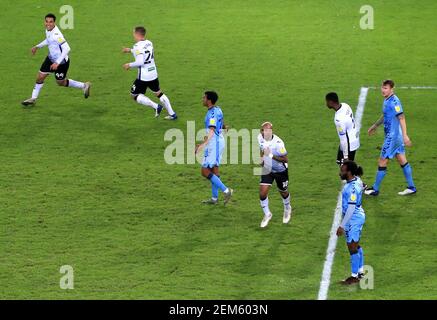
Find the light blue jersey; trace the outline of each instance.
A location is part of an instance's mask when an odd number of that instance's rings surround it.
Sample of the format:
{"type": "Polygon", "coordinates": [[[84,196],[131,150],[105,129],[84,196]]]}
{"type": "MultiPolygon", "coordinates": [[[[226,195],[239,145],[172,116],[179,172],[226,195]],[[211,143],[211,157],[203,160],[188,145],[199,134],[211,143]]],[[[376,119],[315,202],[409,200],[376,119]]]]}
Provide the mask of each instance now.
{"type": "Polygon", "coordinates": [[[398,116],[403,114],[403,109],[400,101],[398,97],[394,94],[384,100],[383,106],[384,126],[385,138],[381,153],[381,158],[392,158],[396,156],[396,154],[401,154],[405,153],[402,132],[398,116]]]}
{"type": "Polygon", "coordinates": [[[225,141],[222,133],[223,127],[223,123],[224,119],[222,110],[217,106],[208,109],[205,119],[205,126],[206,134],[208,135],[211,127],[214,128],[214,136],[210,140],[207,145],[204,152],[204,158],[202,166],[211,168],[215,166],[219,166],[221,161],[222,154],[224,150],[225,146],[225,141]]]}
{"type": "Polygon", "coordinates": [[[359,242],[361,235],[361,231],[365,221],[365,213],[362,207],[363,184],[360,178],[357,177],[352,180],[347,182],[343,188],[342,193],[342,215],[344,219],[344,217],[348,208],[349,204],[355,205],[355,209],[350,219],[345,226],[346,240],[348,243],[355,242],[359,242]]]}

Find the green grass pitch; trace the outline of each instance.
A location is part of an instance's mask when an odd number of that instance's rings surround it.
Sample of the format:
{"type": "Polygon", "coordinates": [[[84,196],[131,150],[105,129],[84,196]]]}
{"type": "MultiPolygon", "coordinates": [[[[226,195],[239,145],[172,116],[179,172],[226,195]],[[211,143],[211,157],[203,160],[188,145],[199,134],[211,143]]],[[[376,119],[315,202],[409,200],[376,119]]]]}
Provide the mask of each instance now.
{"type": "MultiPolygon", "coordinates": [[[[332,120],[334,114],[324,106],[324,95],[333,89],[355,109],[361,85],[378,86],[383,78],[393,78],[399,86],[437,86],[435,33],[437,6],[436,1],[365,1],[375,9],[375,30],[360,30],[360,1],[193,1],[69,1],[74,9],[74,29],[62,31],[72,47],[69,78],[93,82],[92,97],[86,101],[78,90],[57,87],[52,77],[48,79],[34,108],[22,108],[19,102],[29,97],[46,48],[31,58],[30,48],[44,39],[43,16],[50,11],[59,14],[63,1],[23,1],[4,3],[0,21],[1,32],[0,141],[0,299],[316,299],[340,183],[335,159],[338,140],[332,120]],[[186,131],[187,120],[195,121],[200,130],[205,112],[200,100],[205,89],[217,89],[226,122],[234,128],[258,128],[262,121],[272,120],[277,134],[285,141],[290,157],[290,187],[295,214],[290,225],[282,225],[282,202],[274,189],[269,196],[274,217],[266,231],[259,228],[262,215],[258,198],[258,177],[252,175],[253,165],[224,165],[221,169],[224,182],[236,189],[231,205],[206,208],[199,203],[210,195],[209,183],[200,176],[200,165],[166,165],[163,155],[166,145],[163,134],[172,127],[186,131]],[[128,93],[136,72],[125,72],[121,66],[133,58],[120,52],[122,47],[133,45],[131,29],[144,23],[153,42],[161,85],[180,117],[175,123],[153,118],[153,112],[132,102],[128,93]],[[74,267],[74,290],[62,290],[59,286],[61,265],[74,267]]],[[[367,215],[362,240],[366,262],[375,269],[374,290],[344,288],[336,283],[349,274],[349,257],[343,238],[339,239],[329,294],[329,299],[437,299],[436,250],[437,229],[436,192],[437,141],[435,137],[437,90],[398,89],[397,93],[404,105],[409,133],[414,145],[406,152],[420,193],[404,199],[396,194],[405,187],[402,172],[396,163],[391,163],[379,198],[366,199],[363,205],[367,215]]],[[[364,131],[380,116],[382,101],[379,90],[370,90],[365,109],[358,161],[364,168],[366,181],[373,182],[382,136],[368,137],[364,131]]]]}

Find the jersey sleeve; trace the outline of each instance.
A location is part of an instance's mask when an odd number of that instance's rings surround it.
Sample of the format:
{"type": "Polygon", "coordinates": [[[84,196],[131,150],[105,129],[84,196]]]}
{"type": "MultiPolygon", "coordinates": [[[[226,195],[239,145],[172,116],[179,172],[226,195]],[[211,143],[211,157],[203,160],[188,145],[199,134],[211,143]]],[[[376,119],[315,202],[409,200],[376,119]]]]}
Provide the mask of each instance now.
{"type": "Polygon", "coordinates": [[[347,131],[347,125],[345,120],[343,119],[336,119],[336,126],[337,132],[339,136],[340,137],[346,135],[347,131]]]}
{"type": "Polygon", "coordinates": [[[217,113],[214,113],[210,115],[207,120],[207,128],[212,127],[216,128],[217,127],[218,119],[217,113]]]}
{"type": "Polygon", "coordinates": [[[353,186],[350,190],[348,197],[348,204],[356,205],[357,203],[358,194],[357,191],[353,186]]]}
{"type": "Polygon", "coordinates": [[[281,140],[278,144],[277,142],[276,149],[276,151],[278,156],[284,156],[288,154],[287,149],[286,151],[285,145],[281,140]]]}
{"type": "Polygon", "coordinates": [[[62,34],[62,33],[57,32],[54,34],[54,38],[58,44],[59,45],[61,45],[67,42],[63,35],[62,34]]]}
{"type": "Polygon", "coordinates": [[[398,116],[402,114],[403,114],[403,108],[400,101],[398,100],[400,99],[395,99],[392,104],[394,109],[395,115],[398,116]]]}

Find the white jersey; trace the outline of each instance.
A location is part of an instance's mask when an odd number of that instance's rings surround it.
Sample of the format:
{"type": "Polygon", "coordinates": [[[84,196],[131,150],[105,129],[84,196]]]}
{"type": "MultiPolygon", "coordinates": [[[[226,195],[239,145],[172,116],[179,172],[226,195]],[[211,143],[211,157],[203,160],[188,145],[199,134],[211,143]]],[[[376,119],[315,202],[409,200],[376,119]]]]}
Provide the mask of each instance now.
{"type": "Polygon", "coordinates": [[[62,64],[68,61],[69,58],[67,54],[62,61],[56,61],[61,57],[63,48],[61,47],[66,41],[64,37],[61,32],[57,26],[56,26],[50,31],[46,30],[46,40],[49,52],[48,56],[50,60],[54,63],[56,62],[62,64]]]}
{"type": "MultiPolygon", "coordinates": [[[[258,136],[258,140],[260,149],[263,153],[268,148],[274,156],[284,156],[288,154],[285,148],[284,142],[278,136],[274,135],[271,140],[265,140],[261,133],[258,136]]],[[[268,157],[264,157],[264,167],[271,168],[271,172],[275,173],[277,172],[281,172],[285,171],[288,167],[287,163],[280,162],[273,159],[269,159],[268,157]],[[271,165],[268,164],[271,162],[271,165]]]]}
{"type": "Polygon", "coordinates": [[[131,50],[136,62],[135,64],[140,64],[136,67],[138,67],[138,74],[137,79],[144,81],[150,81],[155,80],[158,76],[157,69],[155,64],[154,55],[154,51],[152,42],[148,40],[143,40],[136,43],[131,50]]]}
{"type": "Polygon", "coordinates": [[[340,140],[340,148],[343,152],[354,151],[358,149],[360,145],[359,136],[357,131],[353,114],[351,107],[345,103],[341,103],[340,107],[335,114],[334,121],[340,140]]]}

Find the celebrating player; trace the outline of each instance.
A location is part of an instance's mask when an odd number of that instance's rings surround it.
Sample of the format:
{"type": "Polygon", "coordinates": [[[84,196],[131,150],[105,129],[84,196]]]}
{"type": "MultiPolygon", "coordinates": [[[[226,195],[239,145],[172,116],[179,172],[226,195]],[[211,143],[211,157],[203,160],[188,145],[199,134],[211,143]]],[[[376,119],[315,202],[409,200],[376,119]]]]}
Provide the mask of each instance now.
{"type": "Polygon", "coordinates": [[[56,82],[60,86],[78,88],[82,90],[86,99],[90,96],[90,82],[85,82],[85,83],[66,78],[70,64],[70,60],[68,55],[71,49],[68,43],[55,23],[56,19],[55,15],[50,13],[45,16],[46,39],[31,49],[32,55],[36,54],[37,50],[48,45],[49,52],[43,63],[37,76],[36,83],[30,98],[21,103],[25,106],[34,105],[44,84],[44,81],[50,73],[55,73],[56,82]]]}
{"type": "Polygon", "coordinates": [[[411,141],[407,134],[407,130],[405,116],[403,112],[403,108],[399,99],[394,93],[394,82],[391,80],[386,80],[382,82],[381,91],[384,97],[383,110],[383,114],[368,130],[368,135],[373,135],[381,124],[384,124],[385,139],[378,164],[378,169],[375,182],[372,187],[366,190],[364,194],[375,196],[379,194],[381,183],[386,174],[389,159],[396,157],[403,171],[407,184],[407,188],[397,194],[402,195],[410,195],[417,192],[412,175],[412,169],[405,156],[405,146],[411,146],[411,141]]]}
{"type": "Polygon", "coordinates": [[[348,285],[356,283],[364,276],[364,272],[363,268],[364,264],[364,259],[363,250],[359,243],[363,226],[365,222],[365,213],[362,207],[362,192],[363,194],[362,182],[359,177],[363,174],[363,170],[354,161],[347,160],[340,166],[340,178],[347,181],[342,191],[342,214],[343,218],[341,223],[337,230],[337,236],[346,235],[346,241],[350,254],[351,276],[344,280],[342,283],[348,285]]]}
{"type": "Polygon", "coordinates": [[[327,107],[335,111],[334,123],[337,129],[338,135],[339,135],[340,143],[337,154],[337,163],[340,164],[349,159],[353,161],[355,159],[355,155],[360,145],[359,136],[355,125],[354,116],[352,110],[348,104],[344,103],[339,103],[338,95],[334,92],[331,92],[326,95],[326,103],[327,107]]]}
{"type": "Polygon", "coordinates": [[[261,177],[259,193],[260,195],[260,203],[264,213],[264,217],[261,223],[261,228],[266,228],[273,214],[270,212],[268,194],[273,181],[275,181],[280,194],[281,194],[284,207],[283,222],[285,225],[290,221],[292,210],[290,203],[290,195],[288,191],[288,158],[284,143],[279,137],[273,134],[272,123],[268,122],[264,122],[261,127],[260,133],[258,136],[258,140],[260,148],[261,164],[263,167],[263,173],[261,177]]]}
{"type": "Polygon", "coordinates": [[[154,50],[152,42],[150,40],[146,40],[146,28],[139,26],[134,29],[133,34],[134,39],[136,42],[132,49],[130,48],[123,48],[123,53],[132,53],[135,59],[134,62],[124,64],[123,66],[127,71],[131,68],[138,68],[138,73],[137,78],[134,82],[131,88],[131,96],[137,103],[151,107],[155,110],[155,117],[159,116],[163,108],[162,105],[156,103],[144,95],[148,87],[151,90],[164,106],[169,114],[164,119],[171,120],[177,120],[177,115],[173,110],[169,99],[160,89],[157,70],[154,58],[154,50]]]}
{"type": "Polygon", "coordinates": [[[233,193],[232,189],[227,187],[220,179],[219,168],[223,151],[225,147],[225,140],[222,132],[224,125],[223,113],[220,107],[215,105],[218,99],[217,93],[213,91],[205,91],[203,98],[203,104],[208,110],[205,119],[205,124],[206,134],[204,142],[196,146],[195,151],[196,155],[204,147],[204,158],[201,171],[202,176],[210,180],[212,188],[212,198],[203,202],[206,204],[217,204],[219,191],[220,189],[224,194],[224,204],[228,203],[233,193]]]}

